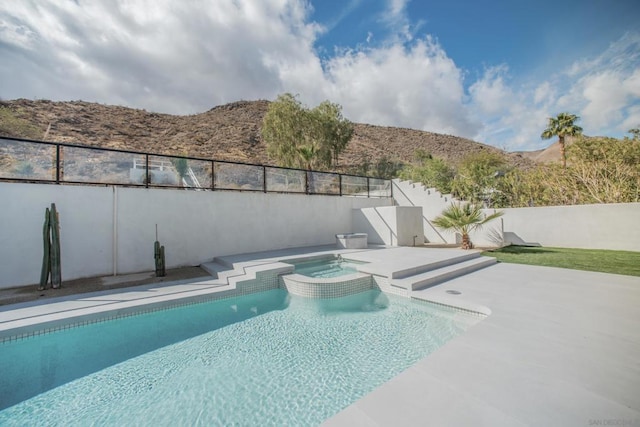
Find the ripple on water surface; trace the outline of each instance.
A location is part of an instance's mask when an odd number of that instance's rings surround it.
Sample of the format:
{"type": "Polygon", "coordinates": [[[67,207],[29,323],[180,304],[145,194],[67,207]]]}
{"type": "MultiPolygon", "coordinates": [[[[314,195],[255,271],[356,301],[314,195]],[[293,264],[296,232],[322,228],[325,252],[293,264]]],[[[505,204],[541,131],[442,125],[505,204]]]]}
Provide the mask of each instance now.
{"type": "MultiPolygon", "coordinates": [[[[266,307],[250,307],[237,298],[148,314],[60,332],[4,345],[3,354],[19,351],[31,352],[33,369],[18,368],[26,375],[35,375],[33,382],[47,391],[0,411],[0,425],[85,425],[92,422],[101,425],[159,424],[225,425],[317,425],[430,353],[478,321],[478,317],[372,291],[330,300],[314,300],[290,296],[280,289],[252,296],[254,302],[261,298],[280,302],[266,307]],[[103,339],[94,339],[91,345],[96,353],[125,351],[122,361],[111,359],[99,370],[80,376],[52,389],[41,383],[47,379],[46,369],[53,370],[55,375],[67,368],[60,362],[66,355],[61,353],[52,367],[37,339],[45,338],[51,352],[51,339],[74,344],[100,333],[103,339]],[[130,337],[107,349],[100,349],[101,342],[112,336],[136,329],[135,322],[160,325],[153,333],[160,331],[178,335],[154,340],[157,349],[144,348],[132,357],[126,352],[145,339],[130,337]],[[232,322],[212,315],[225,310],[251,313],[232,322]]],[[[83,363],[79,357],[73,364],[83,363]]],[[[13,362],[0,359],[3,364],[13,362]]]]}

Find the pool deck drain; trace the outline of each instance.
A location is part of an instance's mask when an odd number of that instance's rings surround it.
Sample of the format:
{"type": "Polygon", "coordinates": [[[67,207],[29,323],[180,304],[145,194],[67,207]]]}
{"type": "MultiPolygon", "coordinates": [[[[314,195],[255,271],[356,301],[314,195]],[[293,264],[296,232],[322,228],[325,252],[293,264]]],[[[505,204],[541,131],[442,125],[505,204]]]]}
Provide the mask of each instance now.
{"type": "MultiPolygon", "coordinates": [[[[640,278],[544,267],[536,267],[501,263],[424,289],[411,290],[410,297],[477,311],[487,309],[491,315],[435,352],[325,422],[325,426],[506,425],[603,425],[610,420],[629,425],[640,424],[640,278]],[[446,293],[452,288],[462,293],[458,295],[446,293]]],[[[99,316],[99,311],[124,313],[155,305],[163,306],[190,299],[204,298],[225,289],[226,284],[213,277],[208,280],[167,283],[72,296],[0,307],[0,334],[20,324],[36,328],[40,319],[54,320],[81,314],[99,316]]],[[[449,249],[392,248],[367,251],[372,267],[388,272],[393,263],[401,270],[419,258],[457,256],[457,251],[449,249]]],[[[315,248],[296,254],[294,249],[268,253],[228,257],[232,267],[250,268],[280,260],[285,256],[299,257],[327,252],[330,248],[315,248]]],[[[365,252],[348,254],[351,259],[364,260],[365,252]]]]}

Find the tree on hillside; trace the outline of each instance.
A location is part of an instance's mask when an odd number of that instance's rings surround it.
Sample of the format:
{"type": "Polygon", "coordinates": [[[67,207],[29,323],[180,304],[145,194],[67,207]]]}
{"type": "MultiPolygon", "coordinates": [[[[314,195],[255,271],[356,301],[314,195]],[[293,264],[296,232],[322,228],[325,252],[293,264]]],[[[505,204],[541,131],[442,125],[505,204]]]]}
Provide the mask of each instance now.
{"type": "Polygon", "coordinates": [[[290,94],[286,94],[280,95],[276,101],[270,104],[267,113],[263,119],[262,136],[267,145],[267,151],[269,156],[275,158],[281,166],[291,167],[298,164],[298,158],[299,154],[296,149],[304,140],[303,132],[306,125],[307,118],[304,109],[298,100],[290,94]]]}
{"type": "Polygon", "coordinates": [[[415,152],[414,157],[418,163],[405,166],[400,172],[400,178],[422,183],[427,187],[434,187],[443,194],[450,193],[452,189],[452,184],[455,174],[455,169],[439,158],[435,158],[424,150],[419,149],[415,152]]]}
{"type": "Polygon", "coordinates": [[[635,140],[640,140],[640,127],[636,127],[638,128],[633,128],[628,130],[628,133],[632,134],[632,139],[635,140]]]}
{"type": "Polygon", "coordinates": [[[476,153],[469,154],[463,158],[458,166],[456,174],[451,184],[452,194],[457,198],[470,201],[476,203],[481,202],[485,202],[489,205],[495,205],[496,199],[501,195],[497,192],[499,180],[505,175],[508,165],[505,157],[497,152],[483,150],[476,153]]]}
{"type": "Polygon", "coordinates": [[[342,116],[341,106],[328,101],[324,101],[309,112],[315,125],[316,134],[315,136],[318,140],[320,146],[325,147],[330,152],[331,156],[330,162],[332,161],[334,165],[338,165],[338,157],[341,152],[345,150],[354,133],[353,125],[342,116]]]}
{"type": "Polygon", "coordinates": [[[470,233],[477,229],[481,229],[483,225],[503,215],[503,212],[495,212],[490,215],[485,215],[482,211],[480,205],[467,203],[456,203],[451,205],[442,212],[440,216],[436,217],[432,222],[435,226],[444,230],[452,230],[462,235],[462,249],[473,249],[473,244],[470,238],[470,233]]]}
{"type": "Polygon", "coordinates": [[[631,139],[627,137],[620,139],[603,137],[589,138],[581,137],[567,148],[567,156],[569,163],[565,169],[559,164],[541,164],[525,170],[512,170],[498,181],[498,189],[502,198],[493,206],[506,207],[570,205],[601,203],[628,203],[640,201],[640,139],[631,139]]]}
{"type": "Polygon", "coordinates": [[[541,133],[541,138],[545,139],[549,139],[557,135],[559,139],[560,151],[563,168],[566,168],[565,139],[566,136],[576,136],[581,134],[583,129],[574,123],[580,118],[576,115],[565,112],[559,114],[555,117],[548,118],[548,124],[546,129],[541,133]]]}
{"type": "Polygon", "coordinates": [[[640,201],[640,139],[620,139],[601,137],[595,138],[581,138],[568,148],[568,155],[571,160],[569,173],[580,193],[581,203],[627,203],[640,201]]]}
{"type": "Polygon", "coordinates": [[[267,152],[269,156],[277,161],[280,166],[308,169],[330,167],[347,145],[353,135],[353,125],[341,115],[341,107],[328,101],[323,102],[315,108],[310,110],[304,107],[297,98],[287,92],[279,96],[277,100],[271,103],[263,121],[262,136],[267,145],[267,152]]]}
{"type": "Polygon", "coordinates": [[[355,162],[346,169],[347,173],[362,176],[367,176],[384,179],[391,179],[398,178],[406,164],[400,160],[390,158],[384,155],[374,162],[371,161],[371,156],[367,154],[363,154],[360,161],[355,162]]]}

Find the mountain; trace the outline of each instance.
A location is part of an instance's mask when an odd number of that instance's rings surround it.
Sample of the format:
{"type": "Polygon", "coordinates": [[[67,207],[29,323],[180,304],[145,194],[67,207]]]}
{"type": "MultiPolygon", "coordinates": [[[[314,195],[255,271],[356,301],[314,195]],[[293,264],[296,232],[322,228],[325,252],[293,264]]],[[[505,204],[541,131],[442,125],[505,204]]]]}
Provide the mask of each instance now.
{"type": "MultiPolygon", "coordinates": [[[[147,152],[272,165],[277,163],[266,155],[266,146],[260,135],[262,120],[268,109],[269,101],[241,101],[215,107],[203,113],[183,116],[155,113],[144,110],[79,101],[61,102],[20,99],[0,102],[0,110],[10,111],[12,119],[20,122],[22,126],[10,126],[2,121],[8,114],[0,114],[0,135],[147,152]]],[[[494,147],[464,138],[410,129],[354,123],[354,136],[346,150],[340,156],[337,169],[343,171],[366,160],[373,162],[384,157],[405,162],[411,161],[416,150],[421,149],[445,160],[455,162],[470,153],[486,150],[505,154],[511,163],[520,167],[527,167],[532,162],[520,153],[507,153],[494,147]]]]}
{"type": "MultiPolygon", "coordinates": [[[[536,163],[543,163],[547,164],[552,163],[559,163],[561,160],[560,144],[557,140],[544,149],[533,151],[528,151],[516,152],[513,154],[518,154],[536,163]]],[[[568,135],[565,139],[565,147],[568,147],[579,138],[568,135]]],[[[581,136],[588,139],[590,136],[581,136]]]]}

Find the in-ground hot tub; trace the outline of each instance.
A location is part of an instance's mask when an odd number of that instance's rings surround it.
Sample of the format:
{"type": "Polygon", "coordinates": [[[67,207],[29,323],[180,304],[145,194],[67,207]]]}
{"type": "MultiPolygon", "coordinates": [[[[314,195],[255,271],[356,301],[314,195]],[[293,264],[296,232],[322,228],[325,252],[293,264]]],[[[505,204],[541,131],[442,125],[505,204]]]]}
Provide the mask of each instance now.
{"type": "Polygon", "coordinates": [[[343,234],[336,234],[336,244],[338,248],[345,249],[366,249],[368,237],[367,233],[347,233],[343,234]]]}
{"type": "Polygon", "coordinates": [[[340,257],[328,257],[300,259],[283,261],[295,265],[294,273],[281,276],[281,284],[290,294],[311,298],[338,298],[372,289],[373,285],[373,280],[370,274],[357,271],[357,265],[366,263],[345,260],[340,257]]]}

